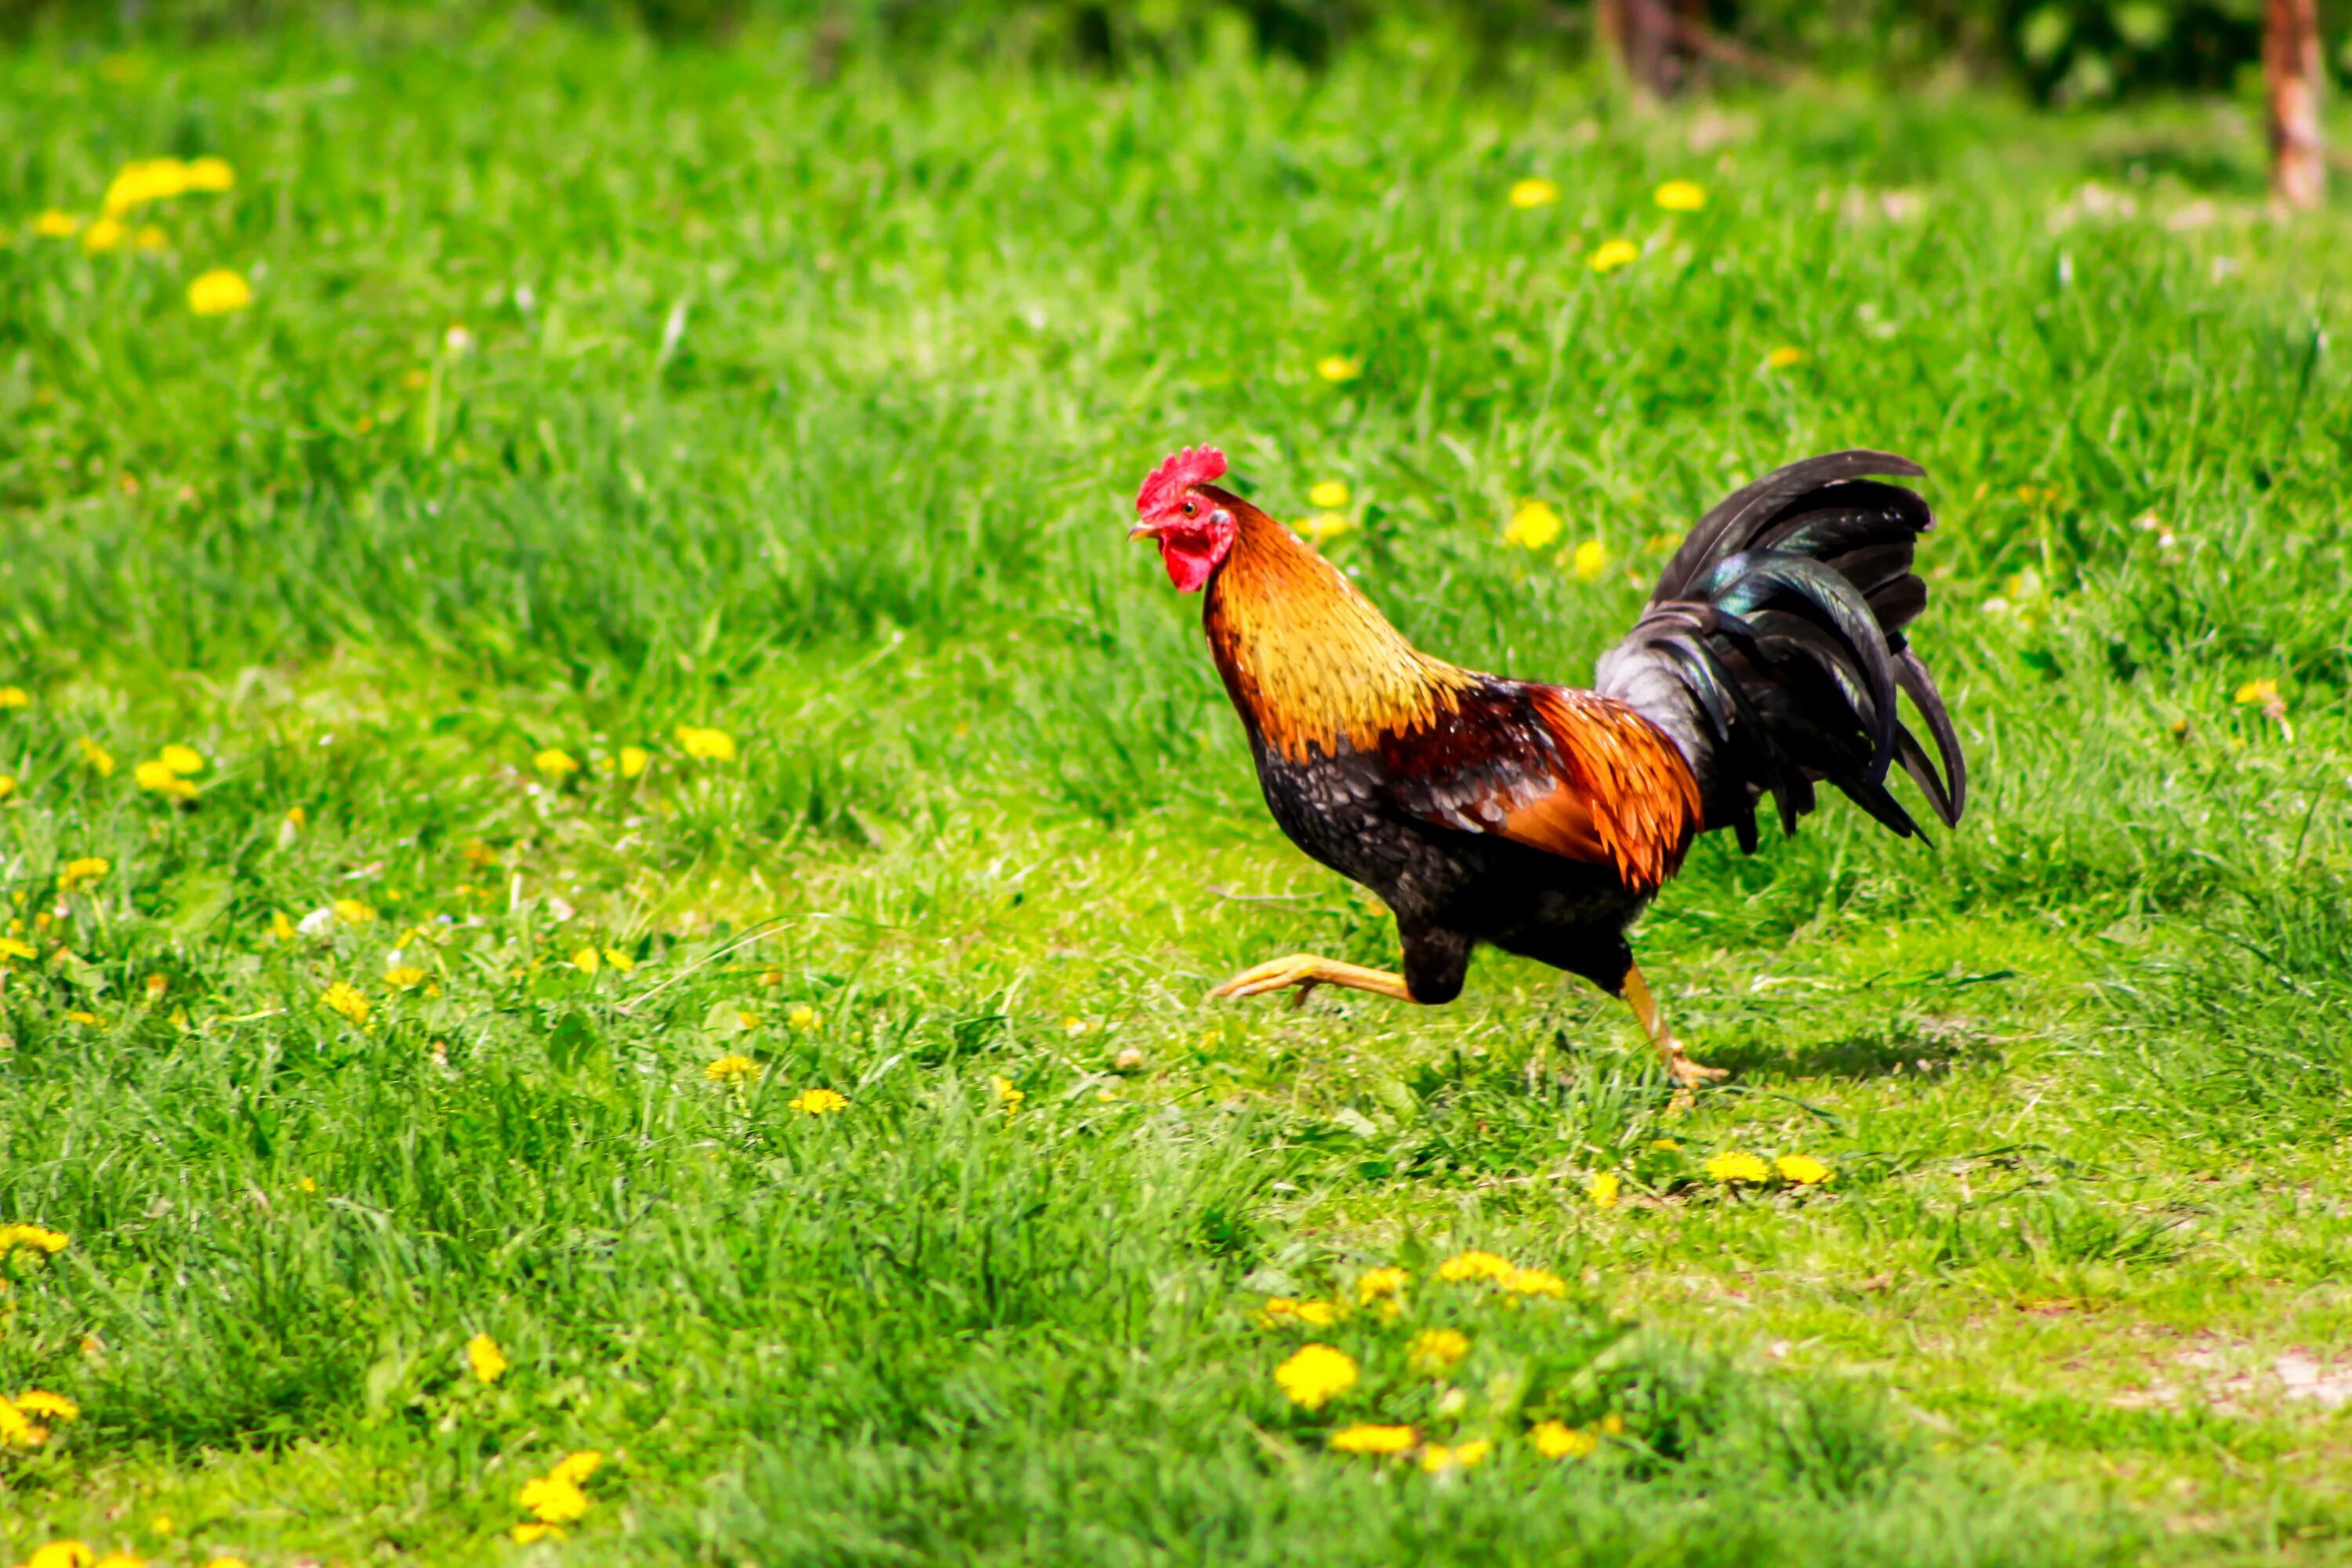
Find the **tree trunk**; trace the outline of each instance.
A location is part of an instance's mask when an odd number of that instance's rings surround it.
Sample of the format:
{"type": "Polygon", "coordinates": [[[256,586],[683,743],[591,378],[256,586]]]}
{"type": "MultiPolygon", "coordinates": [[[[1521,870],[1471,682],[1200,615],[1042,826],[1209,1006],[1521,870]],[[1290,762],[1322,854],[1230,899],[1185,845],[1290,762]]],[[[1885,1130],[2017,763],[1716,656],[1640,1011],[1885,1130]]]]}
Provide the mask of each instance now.
{"type": "Polygon", "coordinates": [[[1596,19],[1603,44],[1638,93],[1661,98],[1672,95],[1683,83],[1689,54],[1682,46],[1682,18],[1678,17],[1674,0],[1597,0],[1596,19]]]}
{"type": "Polygon", "coordinates": [[[2272,186],[2274,198],[2286,208],[2309,209],[2320,206],[2324,193],[2326,167],[2319,110],[2323,68],[2316,0],[2268,0],[2264,53],[2269,140],[2272,155],[2272,186]]]}

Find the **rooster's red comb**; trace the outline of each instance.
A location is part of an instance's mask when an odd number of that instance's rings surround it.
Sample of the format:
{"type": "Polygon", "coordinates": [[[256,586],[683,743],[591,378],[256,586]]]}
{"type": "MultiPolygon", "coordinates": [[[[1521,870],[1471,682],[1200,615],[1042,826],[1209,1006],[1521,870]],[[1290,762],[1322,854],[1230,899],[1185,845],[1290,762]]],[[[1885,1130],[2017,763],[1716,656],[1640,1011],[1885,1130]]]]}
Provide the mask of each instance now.
{"type": "Polygon", "coordinates": [[[1172,507],[1185,487],[1214,480],[1227,472],[1227,460],[1220,449],[1204,445],[1198,447],[1186,447],[1170,456],[1146,478],[1137,499],[1138,514],[1148,517],[1172,507]]]}

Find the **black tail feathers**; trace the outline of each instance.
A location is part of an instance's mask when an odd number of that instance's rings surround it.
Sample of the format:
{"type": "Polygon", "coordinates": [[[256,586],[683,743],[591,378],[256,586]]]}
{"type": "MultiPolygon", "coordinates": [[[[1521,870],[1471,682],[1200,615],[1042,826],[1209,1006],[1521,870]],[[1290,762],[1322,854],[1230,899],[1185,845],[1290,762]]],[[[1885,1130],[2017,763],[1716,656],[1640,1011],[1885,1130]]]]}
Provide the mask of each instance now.
{"type": "Polygon", "coordinates": [[[1744,851],[1757,847],[1756,801],[1771,793],[1785,831],[1816,805],[1814,783],[1826,779],[1897,836],[1917,835],[1918,826],[1885,786],[1891,765],[1899,761],[1945,826],[1956,825],[1965,805],[1965,765],[1957,733],[1927,668],[1907,644],[1904,631],[1927,605],[1926,584],[1913,572],[1914,542],[1935,521],[1926,502],[1911,489],[1864,476],[1923,477],[1920,467],[1893,454],[1859,450],[1815,457],[1780,468],[1735,493],[1705,515],[1675,553],[1633,631],[1601,660],[1596,686],[1649,717],[1676,741],[1699,778],[1707,827],[1734,826],[1744,851]],[[1935,745],[1934,759],[1897,714],[1897,692],[1908,696],[1935,745]]]}

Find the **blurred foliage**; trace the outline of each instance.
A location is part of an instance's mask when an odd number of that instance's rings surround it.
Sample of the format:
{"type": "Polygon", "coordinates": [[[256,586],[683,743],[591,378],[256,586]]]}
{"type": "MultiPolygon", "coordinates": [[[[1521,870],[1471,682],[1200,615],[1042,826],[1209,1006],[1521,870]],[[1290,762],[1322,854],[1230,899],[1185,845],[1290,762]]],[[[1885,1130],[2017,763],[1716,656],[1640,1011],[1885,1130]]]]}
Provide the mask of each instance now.
{"type": "MultiPolygon", "coordinates": [[[[551,15],[590,26],[640,31],[665,44],[688,47],[788,38],[807,48],[814,73],[830,77],[849,51],[868,50],[911,58],[977,51],[1029,64],[1110,71],[1169,68],[1239,43],[1318,68],[1339,48],[1370,39],[1455,46],[1493,70],[1548,66],[1588,57],[1597,36],[1592,0],[351,0],[320,7],[303,0],[0,0],[0,41],[47,37],[103,45],[162,41],[196,43],[274,30],[463,32],[492,25],[530,25],[551,15]]],[[[1981,80],[2012,80],[2049,105],[2089,104],[2149,89],[2231,90],[2259,68],[2263,0],[1704,0],[1700,81],[1798,68],[1914,77],[1957,70],[1981,80]]],[[[2334,17],[2332,57],[2337,68],[2352,73],[2352,17],[2334,17]]],[[[1658,0],[1689,15],[1688,0],[1658,0]]]]}

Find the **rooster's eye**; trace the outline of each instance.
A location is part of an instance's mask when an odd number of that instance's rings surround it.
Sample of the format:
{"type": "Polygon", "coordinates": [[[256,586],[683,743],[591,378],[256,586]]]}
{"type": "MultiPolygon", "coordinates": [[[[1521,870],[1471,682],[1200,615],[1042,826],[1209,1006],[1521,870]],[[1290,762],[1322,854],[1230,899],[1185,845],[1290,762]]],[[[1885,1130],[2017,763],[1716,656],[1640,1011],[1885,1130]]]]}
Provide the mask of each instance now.
{"type": "Polygon", "coordinates": [[[1197,510],[1196,503],[1188,500],[1184,504],[1182,510],[1184,514],[1188,517],[1193,516],[1197,510]]]}

